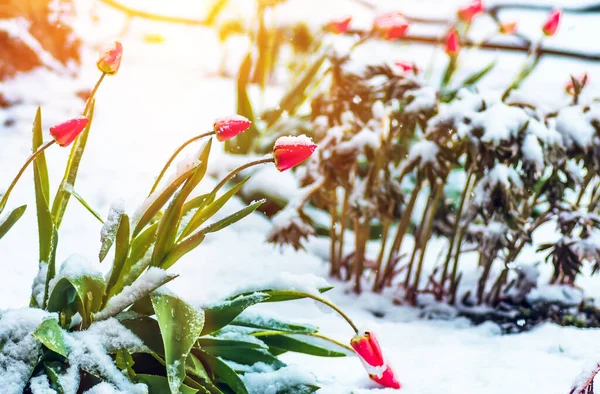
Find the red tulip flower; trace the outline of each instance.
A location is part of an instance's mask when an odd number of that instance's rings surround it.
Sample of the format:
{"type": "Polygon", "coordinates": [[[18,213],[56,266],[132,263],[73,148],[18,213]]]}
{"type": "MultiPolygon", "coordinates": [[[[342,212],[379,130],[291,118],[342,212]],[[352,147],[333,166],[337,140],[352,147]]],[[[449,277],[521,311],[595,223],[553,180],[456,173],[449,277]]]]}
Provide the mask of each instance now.
{"type": "Polygon", "coordinates": [[[415,63],[403,61],[396,61],[393,63],[405,73],[407,72],[411,72],[418,73],[420,70],[416,65],[415,63]]]}
{"type": "Polygon", "coordinates": [[[451,30],[450,30],[446,38],[445,47],[445,51],[451,58],[457,57],[460,51],[460,43],[457,31],[453,29],[451,30]]]}
{"type": "Polygon", "coordinates": [[[543,32],[546,36],[551,36],[555,35],[555,34],[558,29],[560,21],[562,14],[562,10],[553,10],[544,24],[542,28],[543,32]]]}
{"type": "Polygon", "coordinates": [[[121,42],[115,41],[112,45],[106,48],[100,53],[100,57],[97,62],[97,66],[100,71],[108,75],[115,75],[118,71],[120,67],[123,48],[121,42]]]}
{"type": "Polygon", "coordinates": [[[371,379],[376,382],[385,387],[397,389],[401,388],[401,385],[397,379],[392,369],[385,361],[379,344],[375,336],[372,332],[361,332],[352,338],[350,343],[352,347],[356,351],[371,379]]]}
{"type": "Polygon", "coordinates": [[[482,0],[476,0],[462,7],[460,7],[457,13],[458,19],[466,23],[471,23],[474,18],[478,15],[484,12],[484,8],[482,0]]]}
{"type": "MultiPolygon", "coordinates": [[[[583,74],[576,78],[575,78],[579,86],[579,89],[583,89],[588,82],[589,78],[587,73],[583,73],[583,74]]],[[[568,83],[565,85],[565,89],[568,94],[571,95],[575,94],[575,89],[574,84],[572,79],[570,79],[568,83]]]]}
{"type": "Polygon", "coordinates": [[[409,27],[409,23],[402,13],[398,12],[391,12],[379,16],[374,20],[373,27],[373,31],[379,34],[387,40],[393,40],[401,37],[405,35],[409,27]]]}
{"type": "Polygon", "coordinates": [[[342,34],[346,32],[347,31],[352,20],[352,16],[346,16],[341,18],[335,19],[333,20],[328,23],[326,29],[331,32],[335,34],[342,34]]]}
{"type": "Polygon", "coordinates": [[[310,157],[317,147],[310,138],[304,135],[299,136],[290,136],[277,138],[273,148],[273,154],[276,167],[281,172],[296,166],[310,157]]]}
{"type": "Polygon", "coordinates": [[[50,127],[49,131],[54,140],[61,146],[64,147],[70,145],[85,128],[90,120],[85,117],[78,117],[73,119],[72,119],[54,126],[50,127]]]}
{"type": "Polygon", "coordinates": [[[231,116],[217,119],[214,124],[214,131],[216,135],[217,140],[221,142],[228,140],[234,137],[247,130],[251,125],[251,121],[244,117],[240,115],[235,115],[231,116]]]}
{"type": "Polygon", "coordinates": [[[501,34],[508,35],[513,35],[517,30],[517,22],[507,22],[505,23],[501,23],[499,27],[499,30],[501,34]]]}

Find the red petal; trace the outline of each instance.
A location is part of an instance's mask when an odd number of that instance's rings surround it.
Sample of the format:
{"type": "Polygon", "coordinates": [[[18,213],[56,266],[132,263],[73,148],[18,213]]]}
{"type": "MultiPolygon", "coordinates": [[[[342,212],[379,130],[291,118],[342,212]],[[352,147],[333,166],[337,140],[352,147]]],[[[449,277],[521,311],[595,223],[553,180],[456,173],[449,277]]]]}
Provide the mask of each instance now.
{"type": "Polygon", "coordinates": [[[51,135],[58,144],[63,147],[70,145],[85,128],[89,122],[88,118],[84,117],[79,117],[67,121],[57,125],[50,127],[49,131],[51,135]]]}
{"type": "Polygon", "coordinates": [[[217,119],[214,124],[214,130],[216,134],[217,140],[222,142],[232,138],[247,130],[251,126],[251,122],[246,118],[240,115],[231,116],[217,119]]]}
{"type": "Polygon", "coordinates": [[[310,157],[317,147],[308,137],[301,135],[303,136],[291,137],[280,137],[275,143],[273,152],[276,168],[280,171],[284,171],[298,165],[310,157]]]}
{"type": "Polygon", "coordinates": [[[397,379],[394,372],[389,365],[388,365],[380,378],[376,375],[370,375],[370,378],[374,381],[387,388],[401,389],[401,384],[397,379]]]}
{"type": "Polygon", "coordinates": [[[367,332],[363,334],[355,336],[351,341],[351,345],[360,357],[369,365],[373,367],[380,367],[384,365],[383,355],[379,344],[376,338],[372,333],[367,332]]]}

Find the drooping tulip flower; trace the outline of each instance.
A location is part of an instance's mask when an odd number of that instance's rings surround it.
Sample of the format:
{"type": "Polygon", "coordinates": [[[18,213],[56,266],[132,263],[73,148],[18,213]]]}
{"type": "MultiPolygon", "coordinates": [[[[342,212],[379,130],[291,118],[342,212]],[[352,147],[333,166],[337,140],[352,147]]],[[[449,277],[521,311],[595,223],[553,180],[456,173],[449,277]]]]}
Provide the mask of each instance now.
{"type": "Polygon", "coordinates": [[[417,73],[421,70],[417,67],[415,63],[403,61],[396,61],[393,63],[405,73],[408,72],[413,72],[417,73]]]}
{"type": "Polygon", "coordinates": [[[90,120],[85,117],[77,117],[54,126],[50,127],[49,131],[54,140],[61,146],[64,147],[70,145],[85,128],[90,120]]]}
{"type": "Polygon", "coordinates": [[[290,136],[277,138],[273,148],[273,154],[276,167],[281,172],[289,169],[303,162],[310,157],[317,147],[310,138],[304,135],[299,136],[290,136]]]}
{"type": "Polygon", "coordinates": [[[405,35],[410,25],[408,21],[401,12],[390,12],[376,17],[373,24],[373,31],[382,37],[387,40],[392,40],[397,39],[405,35]]]}
{"type": "Polygon", "coordinates": [[[517,30],[517,26],[518,26],[517,22],[507,22],[505,23],[501,23],[499,26],[499,30],[501,34],[508,35],[513,35],[517,30]]]}
{"type": "Polygon", "coordinates": [[[327,24],[326,29],[326,30],[335,34],[342,34],[346,32],[347,31],[352,20],[352,16],[346,16],[344,17],[332,20],[327,24]]]}
{"type": "Polygon", "coordinates": [[[251,125],[251,121],[244,117],[240,115],[232,115],[234,116],[225,117],[217,119],[214,124],[214,131],[216,135],[217,140],[221,142],[228,140],[234,137],[247,130],[251,125]]]}
{"type": "Polygon", "coordinates": [[[361,360],[370,378],[374,381],[385,387],[398,389],[402,386],[397,379],[391,367],[385,361],[380,346],[376,337],[372,332],[360,332],[352,338],[350,343],[352,347],[356,352],[361,360]]]}
{"type": "Polygon", "coordinates": [[[482,0],[474,0],[468,4],[459,8],[457,12],[458,19],[466,23],[471,23],[476,16],[484,12],[484,8],[482,0]]]}
{"type": "Polygon", "coordinates": [[[115,75],[118,71],[120,67],[123,49],[122,44],[116,40],[113,44],[107,47],[101,51],[99,59],[97,62],[97,66],[100,71],[108,75],[115,75]]]}
{"type": "Polygon", "coordinates": [[[560,21],[562,14],[562,10],[556,10],[552,11],[548,17],[542,28],[543,32],[546,36],[551,36],[555,35],[555,34],[558,29],[560,21]]]}
{"type": "MultiPolygon", "coordinates": [[[[587,73],[582,73],[579,77],[575,78],[578,84],[580,89],[584,89],[582,88],[589,82],[589,78],[587,73]]],[[[565,91],[570,95],[576,94],[575,93],[575,87],[572,79],[570,79],[568,83],[565,86],[565,91]]]]}
{"type": "Polygon", "coordinates": [[[459,55],[460,49],[460,43],[458,34],[456,30],[452,29],[449,32],[446,38],[445,47],[445,52],[451,57],[455,57],[459,55]]]}

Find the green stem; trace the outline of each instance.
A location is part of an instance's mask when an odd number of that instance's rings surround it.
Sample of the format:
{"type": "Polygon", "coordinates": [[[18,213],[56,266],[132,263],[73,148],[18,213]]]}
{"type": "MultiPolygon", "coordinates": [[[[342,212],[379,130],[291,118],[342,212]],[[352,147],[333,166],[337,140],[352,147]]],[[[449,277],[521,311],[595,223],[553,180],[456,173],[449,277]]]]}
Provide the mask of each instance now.
{"type": "Polygon", "coordinates": [[[146,19],[158,22],[162,22],[178,24],[197,26],[204,26],[208,24],[207,21],[178,17],[167,16],[143,11],[132,8],[124,5],[117,1],[113,0],[98,0],[103,3],[124,13],[131,17],[137,17],[146,19]]]}
{"type": "Polygon", "coordinates": [[[315,295],[308,293],[292,291],[291,290],[290,294],[302,295],[302,297],[309,298],[319,302],[329,307],[338,313],[352,328],[357,334],[359,331],[357,327],[351,319],[338,307],[334,304],[327,300],[315,295]]]}
{"type": "Polygon", "coordinates": [[[10,194],[16,185],[18,181],[24,172],[31,163],[43,152],[57,142],[54,139],[41,146],[39,149],[38,149],[28,158],[20,169],[16,176],[13,180],[0,201],[0,214],[3,210],[8,200],[10,194]]]}
{"type": "Polygon", "coordinates": [[[213,130],[193,137],[182,144],[172,155],[167,162],[158,176],[150,191],[149,196],[156,190],[159,184],[167,170],[172,163],[181,151],[194,142],[206,137],[216,134],[213,130]]]}
{"type": "Polygon", "coordinates": [[[220,182],[213,190],[213,193],[215,193],[240,172],[250,167],[257,165],[269,163],[274,163],[274,159],[271,155],[270,157],[250,162],[243,165],[237,168],[231,172],[224,178],[220,182]]]}
{"type": "Polygon", "coordinates": [[[502,96],[502,101],[506,101],[512,91],[520,86],[524,79],[530,74],[531,70],[528,70],[537,63],[534,61],[532,65],[532,60],[537,53],[541,47],[542,41],[540,40],[536,45],[532,47],[521,68],[512,81],[502,96]]]}
{"type": "MultiPolygon", "coordinates": [[[[233,170],[224,178],[220,182],[213,190],[208,198],[204,200],[202,204],[198,208],[186,227],[184,229],[179,236],[178,240],[180,241],[189,235],[200,225],[196,223],[201,217],[205,204],[212,202],[211,198],[215,197],[218,191],[230,180],[240,172],[250,167],[257,165],[274,162],[273,156],[247,163],[233,170]]],[[[189,239],[178,245],[183,246],[189,239]]],[[[179,258],[182,256],[171,256],[174,258],[179,258]]],[[[178,250],[179,246],[175,249],[178,250]]],[[[179,250],[185,250],[184,248],[179,250]]]]}
{"type": "Polygon", "coordinates": [[[290,333],[278,331],[260,331],[258,332],[251,333],[252,336],[259,337],[269,336],[290,335],[301,335],[308,336],[325,340],[343,348],[353,353],[355,352],[353,348],[345,344],[334,339],[328,337],[319,333],[290,333]]]}
{"type": "Polygon", "coordinates": [[[91,104],[102,82],[106,76],[107,74],[103,72],[92,90],[86,102],[85,108],[83,113],[86,114],[89,112],[91,104]]]}

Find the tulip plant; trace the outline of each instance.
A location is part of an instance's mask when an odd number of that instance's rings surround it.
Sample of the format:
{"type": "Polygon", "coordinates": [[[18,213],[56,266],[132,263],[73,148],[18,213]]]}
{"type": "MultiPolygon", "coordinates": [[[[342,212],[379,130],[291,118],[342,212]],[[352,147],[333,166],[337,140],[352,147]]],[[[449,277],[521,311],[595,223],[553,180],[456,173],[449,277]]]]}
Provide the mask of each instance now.
{"type": "MultiPolygon", "coordinates": [[[[101,78],[88,101],[84,115],[49,128],[52,140],[44,144],[40,109],[36,115],[33,128],[33,153],[19,172],[1,200],[0,210],[5,207],[12,190],[29,165],[33,166],[40,249],[39,272],[33,283],[30,308],[0,312],[0,377],[5,394],[29,393],[33,394],[98,392],[214,394],[230,393],[248,394],[250,389],[244,384],[244,374],[259,362],[264,369],[275,371],[287,366],[278,356],[289,351],[324,357],[340,357],[357,352],[372,379],[387,387],[400,388],[392,370],[384,360],[374,334],[361,332],[345,313],[319,294],[330,289],[323,288],[310,292],[268,287],[255,291],[240,292],[202,308],[193,306],[162,287],[178,277],[169,271],[175,263],[199,246],[207,236],[235,223],[255,211],[265,200],[257,201],[220,220],[210,220],[240,189],[244,181],[221,193],[231,179],[242,170],[255,165],[272,164],[280,171],[286,171],[308,159],[318,147],[306,136],[281,137],[274,145],[272,154],[235,169],[206,194],[193,196],[194,189],[201,183],[207,171],[213,136],[222,143],[250,129],[250,120],[238,115],[216,120],[211,131],[198,135],[183,143],[166,163],[145,201],[133,215],[126,213],[119,204],[113,204],[101,230],[100,263],[115,249],[108,275],[103,275],[87,262],[72,256],[59,267],[55,261],[59,226],[66,207],[63,194],[72,195],[97,217],[96,213],[74,190],[78,167],[92,123],[95,93],[104,77],[118,73],[122,52],[122,44],[116,43],[102,54],[98,62],[101,78]],[[356,332],[350,346],[320,334],[315,326],[243,314],[247,308],[260,303],[283,302],[304,298],[313,299],[337,311],[356,332]],[[64,147],[73,146],[65,176],[69,187],[63,182],[52,205],[63,208],[50,209],[49,178],[44,151],[55,144],[64,147]],[[200,139],[204,144],[192,162],[179,166],[171,177],[164,177],[183,148],[200,139]]],[[[319,389],[313,383],[283,379],[278,393],[312,393],[319,389]]],[[[2,236],[23,213],[23,208],[16,208],[0,226],[2,236]]]]}

